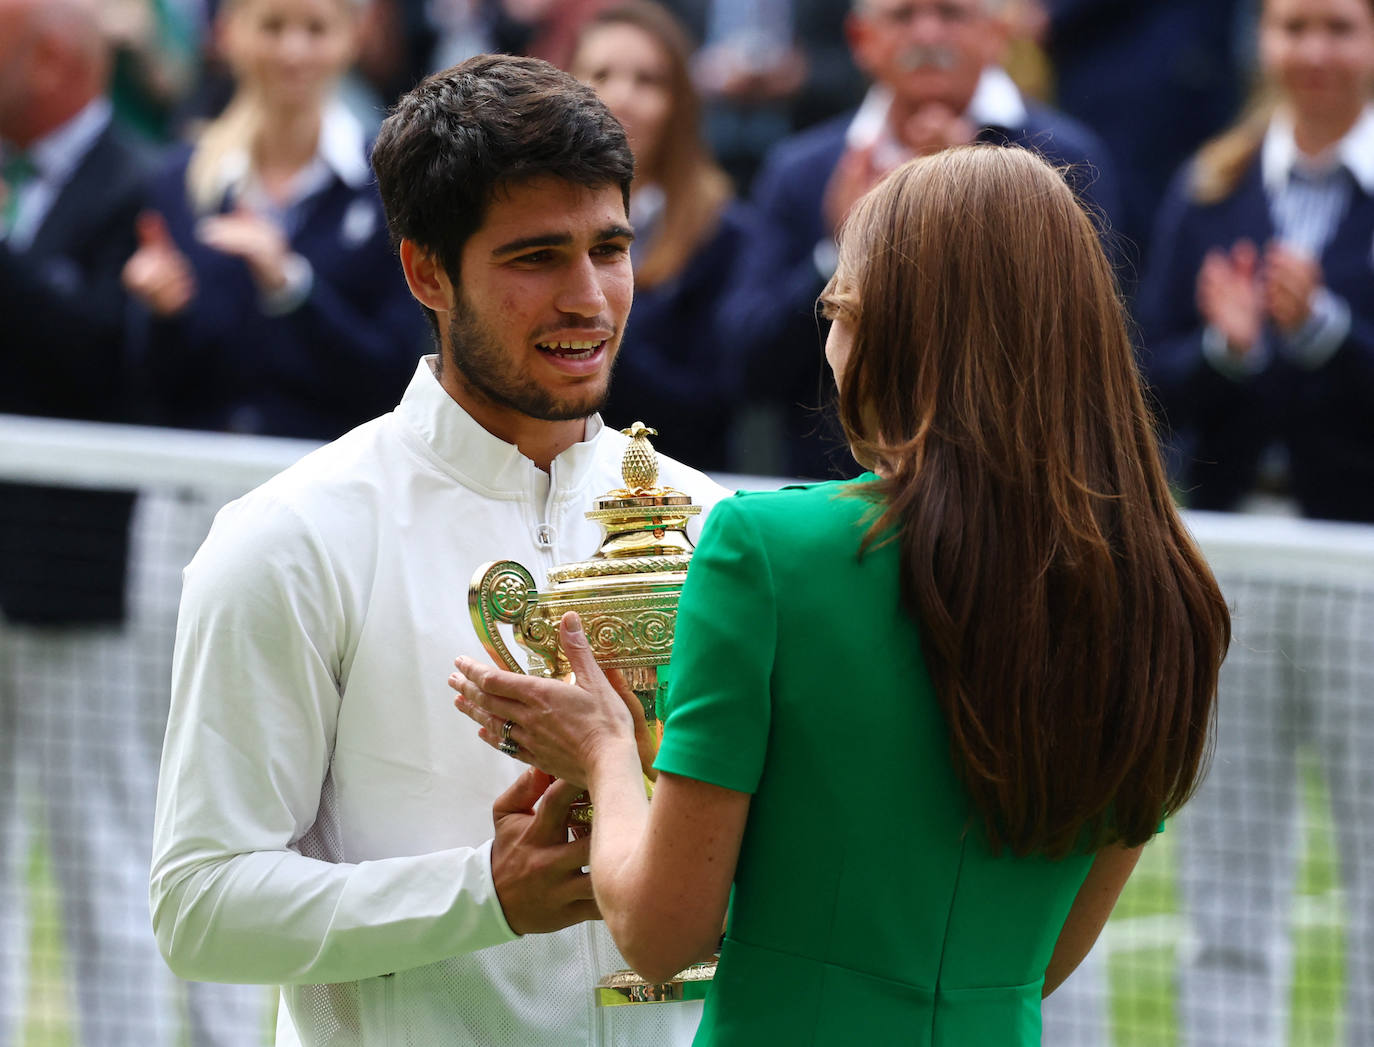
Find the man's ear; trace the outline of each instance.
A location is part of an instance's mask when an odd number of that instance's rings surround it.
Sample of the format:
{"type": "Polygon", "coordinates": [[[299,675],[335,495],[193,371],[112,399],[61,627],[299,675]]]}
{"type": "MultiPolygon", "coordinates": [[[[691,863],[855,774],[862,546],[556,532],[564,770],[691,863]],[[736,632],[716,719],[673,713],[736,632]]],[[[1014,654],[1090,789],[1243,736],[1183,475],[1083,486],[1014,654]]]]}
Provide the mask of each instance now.
{"type": "Polygon", "coordinates": [[[445,269],[433,253],[409,239],[402,239],[399,246],[399,254],[405,277],[412,294],[419,303],[436,312],[450,312],[454,305],[454,289],[445,269]]]}
{"type": "Polygon", "coordinates": [[[875,78],[871,63],[868,59],[867,46],[875,29],[863,14],[851,8],[844,18],[843,32],[854,63],[870,81],[875,78]]]}

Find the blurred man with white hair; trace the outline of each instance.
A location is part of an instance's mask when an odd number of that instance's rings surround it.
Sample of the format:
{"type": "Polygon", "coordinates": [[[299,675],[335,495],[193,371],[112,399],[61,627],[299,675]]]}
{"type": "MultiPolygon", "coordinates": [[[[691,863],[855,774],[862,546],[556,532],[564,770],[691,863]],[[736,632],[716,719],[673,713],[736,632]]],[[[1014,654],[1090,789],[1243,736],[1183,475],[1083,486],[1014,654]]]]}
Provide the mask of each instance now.
{"type": "Polygon", "coordinates": [[[824,478],[856,471],[844,448],[836,427],[829,440],[816,410],[830,381],[820,349],[812,306],[835,266],[834,231],[855,201],[889,171],[910,158],[977,141],[1031,148],[1054,163],[1070,166],[1070,184],[1107,217],[1117,208],[1116,183],[1105,148],[1088,129],[1059,113],[1025,100],[1001,67],[1010,28],[1002,10],[1008,0],[854,0],[845,25],[850,50],[873,85],[860,108],[785,140],[772,151],[755,183],[754,198],[774,234],[755,243],[739,289],[726,305],[726,328],[733,331],[752,397],[776,400],[783,408],[787,457],[782,470],[801,476],[824,478]]]}

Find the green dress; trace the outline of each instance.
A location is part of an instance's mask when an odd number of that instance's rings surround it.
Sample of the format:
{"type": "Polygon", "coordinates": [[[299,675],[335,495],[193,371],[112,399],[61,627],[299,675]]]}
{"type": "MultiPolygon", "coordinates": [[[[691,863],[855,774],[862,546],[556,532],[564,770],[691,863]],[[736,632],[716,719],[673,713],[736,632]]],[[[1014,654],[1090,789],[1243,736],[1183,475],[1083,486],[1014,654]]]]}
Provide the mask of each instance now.
{"type": "Polygon", "coordinates": [[[893,542],[856,555],[875,505],[853,493],[870,475],[850,482],[740,495],[713,509],[683,590],[664,712],[664,738],[656,764],[659,770],[753,794],[735,879],[726,938],[696,1045],[802,1044],[1009,1047],[1040,1044],[1040,1002],[1044,972],[1064,920],[1092,861],[1090,854],[1059,862],[991,855],[968,797],[952,770],[947,731],[924,665],[917,626],[899,605],[897,550],[893,542]]]}

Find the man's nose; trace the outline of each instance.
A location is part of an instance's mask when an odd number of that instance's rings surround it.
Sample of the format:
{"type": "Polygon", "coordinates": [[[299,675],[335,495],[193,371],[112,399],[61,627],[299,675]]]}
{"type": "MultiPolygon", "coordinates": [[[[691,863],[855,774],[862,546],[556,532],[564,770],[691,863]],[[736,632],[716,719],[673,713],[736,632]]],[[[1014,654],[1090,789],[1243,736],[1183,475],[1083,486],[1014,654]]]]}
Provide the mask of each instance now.
{"type": "Polygon", "coordinates": [[[562,312],[588,317],[598,316],[606,309],[607,301],[602,285],[602,275],[590,256],[583,255],[569,267],[555,303],[556,308],[562,312]]]}

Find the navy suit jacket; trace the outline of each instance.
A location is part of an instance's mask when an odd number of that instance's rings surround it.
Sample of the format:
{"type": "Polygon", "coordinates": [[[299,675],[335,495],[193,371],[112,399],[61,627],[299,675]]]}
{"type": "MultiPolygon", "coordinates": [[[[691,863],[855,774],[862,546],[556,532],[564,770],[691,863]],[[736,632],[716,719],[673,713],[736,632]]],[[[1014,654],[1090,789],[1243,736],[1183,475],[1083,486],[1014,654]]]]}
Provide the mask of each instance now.
{"type": "MultiPolygon", "coordinates": [[[[134,222],[142,197],[147,168],[141,154],[109,127],[94,142],[48,210],[29,247],[19,252],[0,242],[0,341],[0,412],[60,418],[107,421],[129,421],[123,330],[126,301],[119,275],[135,244],[134,222]]],[[[123,619],[131,492],[0,483],[0,609],[10,621],[46,625],[109,623],[123,619]]]]}
{"type": "Polygon", "coordinates": [[[307,259],[315,272],[311,293],[298,308],[280,317],[266,314],[245,262],[207,247],[197,239],[185,181],[189,150],[177,149],[153,181],[150,206],[165,216],[170,234],[193,267],[198,293],[183,314],[156,320],[141,309],[135,314],[135,342],[150,420],[181,427],[329,440],[396,405],[427,343],[424,316],[409,293],[399,262],[390,248],[380,199],[373,184],[354,188],[336,176],[326,189],[306,201],[300,225],[289,234],[291,249],[307,259]]]}
{"type": "Polygon", "coordinates": [[[1307,370],[1288,361],[1277,348],[1277,332],[1269,329],[1270,361],[1262,372],[1240,380],[1222,375],[1205,360],[1201,347],[1203,321],[1196,307],[1196,278],[1206,251],[1247,238],[1261,248],[1275,235],[1257,159],[1229,198],[1208,206],[1190,200],[1187,168],[1177,176],[1164,201],[1154,235],[1155,252],[1137,303],[1144,345],[1142,364],[1173,431],[1175,470],[1189,505],[1209,509],[1230,509],[1254,487],[1262,453],[1275,442],[1287,446],[1293,491],[1304,512],[1313,517],[1374,522],[1374,199],[1355,186],[1349,211],[1320,259],[1327,286],[1350,305],[1353,329],[1332,357],[1320,367],[1307,370]]]}
{"type": "Polygon", "coordinates": [[[723,210],[717,227],[677,276],[651,288],[637,288],[603,415],[608,424],[621,429],[640,419],[660,432],[653,442],[658,451],[700,469],[722,471],[732,467],[730,440],[739,398],[739,376],[719,329],[719,304],[733,279],[745,247],[756,232],[757,222],[749,205],[734,201],[723,210]]]}
{"type": "MultiPolygon", "coordinates": [[[[770,154],[755,184],[754,199],[764,227],[750,247],[739,284],[723,306],[724,325],[743,364],[747,395],[782,403],[789,470],[797,476],[819,478],[858,474],[835,418],[826,406],[833,398],[833,381],[823,357],[823,332],[813,306],[825,283],[813,261],[816,245],[831,235],[823,223],[822,204],[826,186],[844,151],[850,113],[781,142],[770,154]]],[[[1031,148],[1055,164],[1071,165],[1070,181],[1109,228],[1118,206],[1115,172],[1105,149],[1088,129],[1052,110],[1029,105],[1026,126],[1015,130],[984,128],[978,135],[980,141],[1031,148]]]]}

